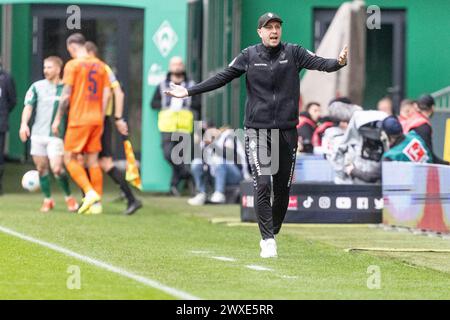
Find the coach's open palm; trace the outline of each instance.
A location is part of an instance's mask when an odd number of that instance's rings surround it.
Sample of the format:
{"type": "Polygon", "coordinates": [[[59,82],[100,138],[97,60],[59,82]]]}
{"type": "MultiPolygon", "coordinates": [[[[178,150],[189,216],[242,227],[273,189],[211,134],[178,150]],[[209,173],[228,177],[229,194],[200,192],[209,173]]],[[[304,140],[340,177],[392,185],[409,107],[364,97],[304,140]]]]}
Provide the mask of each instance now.
{"type": "Polygon", "coordinates": [[[345,65],[347,63],[348,47],[346,44],[339,55],[338,59],[338,63],[341,65],[345,65]]]}
{"type": "Polygon", "coordinates": [[[188,96],[188,92],[187,89],[182,86],[171,83],[170,86],[171,90],[168,90],[164,91],[165,94],[173,97],[180,98],[184,98],[188,96]]]}

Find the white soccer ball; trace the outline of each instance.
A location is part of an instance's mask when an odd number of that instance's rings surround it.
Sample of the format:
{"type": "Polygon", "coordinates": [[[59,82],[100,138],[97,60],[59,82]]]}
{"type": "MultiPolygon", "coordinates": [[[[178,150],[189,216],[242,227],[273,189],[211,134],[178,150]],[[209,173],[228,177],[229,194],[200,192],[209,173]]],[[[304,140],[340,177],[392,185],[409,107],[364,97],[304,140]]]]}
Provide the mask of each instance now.
{"type": "Polygon", "coordinates": [[[37,170],[31,170],[27,172],[23,175],[22,182],[22,187],[26,190],[32,192],[34,192],[40,189],[39,174],[37,170]]]}

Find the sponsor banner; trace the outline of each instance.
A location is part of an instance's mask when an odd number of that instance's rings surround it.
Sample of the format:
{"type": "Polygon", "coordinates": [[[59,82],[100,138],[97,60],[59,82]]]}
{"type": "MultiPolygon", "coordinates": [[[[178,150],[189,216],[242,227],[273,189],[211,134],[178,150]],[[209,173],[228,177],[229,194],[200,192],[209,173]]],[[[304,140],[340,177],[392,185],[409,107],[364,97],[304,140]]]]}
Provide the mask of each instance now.
{"type": "Polygon", "coordinates": [[[305,195],[298,195],[299,203],[301,204],[298,209],[300,211],[318,211],[341,210],[364,211],[382,210],[384,201],[383,202],[383,198],[370,196],[365,197],[361,196],[327,196],[305,195]]]}
{"type": "Polygon", "coordinates": [[[297,196],[290,196],[289,199],[288,210],[298,210],[298,200],[297,196]]]}
{"type": "MultiPolygon", "coordinates": [[[[383,196],[385,205],[383,211],[383,223],[392,225],[401,226],[446,233],[450,231],[450,167],[446,166],[430,164],[422,164],[406,162],[387,162],[383,164],[383,196]]],[[[412,147],[415,151],[411,153],[411,157],[420,157],[421,153],[412,147]]]]}
{"type": "MultiPolygon", "coordinates": [[[[294,183],[291,188],[285,222],[288,223],[381,223],[382,219],[382,210],[384,201],[382,197],[380,185],[337,185],[333,183],[294,183]]],[[[253,185],[251,181],[246,181],[241,183],[241,193],[242,197],[241,206],[241,220],[248,222],[257,222],[254,208],[253,189],[253,185]]]]}

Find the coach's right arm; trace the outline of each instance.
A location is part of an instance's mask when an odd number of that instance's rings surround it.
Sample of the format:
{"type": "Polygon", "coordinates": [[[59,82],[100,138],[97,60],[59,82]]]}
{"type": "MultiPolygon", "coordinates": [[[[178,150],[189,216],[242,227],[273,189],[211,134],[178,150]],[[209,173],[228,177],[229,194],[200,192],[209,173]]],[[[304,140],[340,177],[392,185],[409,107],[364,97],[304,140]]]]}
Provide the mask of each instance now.
{"type": "Polygon", "coordinates": [[[174,97],[182,98],[195,95],[214,90],[223,86],[230,82],[234,79],[239,77],[247,71],[248,61],[248,52],[245,48],[226,68],[222,71],[202,82],[187,89],[181,86],[173,84],[171,86],[171,91],[165,91],[164,93],[174,97]]]}

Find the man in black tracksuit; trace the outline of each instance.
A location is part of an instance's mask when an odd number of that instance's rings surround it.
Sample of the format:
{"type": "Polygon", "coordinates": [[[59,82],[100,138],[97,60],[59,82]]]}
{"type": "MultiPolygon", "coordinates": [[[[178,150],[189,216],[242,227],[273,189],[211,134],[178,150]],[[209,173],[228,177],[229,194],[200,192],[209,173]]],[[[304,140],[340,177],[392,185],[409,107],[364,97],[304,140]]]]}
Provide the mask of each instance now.
{"type": "Polygon", "coordinates": [[[256,213],[262,238],[260,243],[261,249],[261,258],[277,257],[276,245],[274,237],[280,230],[288,207],[290,186],[295,163],[298,136],[296,128],[298,121],[298,106],[300,91],[299,73],[302,68],[330,72],[338,70],[346,64],[347,48],[342,51],[338,59],[326,59],[319,57],[298,45],[281,42],[281,18],[273,13],[266,13],[259,18],[257,31],[263,43],[245,48],[229,65],[226,69],[214,76],[188,89],[178,86],[172,86],[172,90],[165,92],[169,95],[179,97],[191,96],[213,90],[223,86],[232,80],[246,73],[247,97],[244,126],[246,130],[246,150],[251,168],[254,184],[254,200],[256,213]],[[272,167],[266,165],[262,158],[267,154],[271,154],[272,167]],[[273,178],[274,201],[271,206],[271,178],[273,178]],[[271,153],[272,146],[276,146],[278,150],[278,156],[275,151],[271,153]]]}

